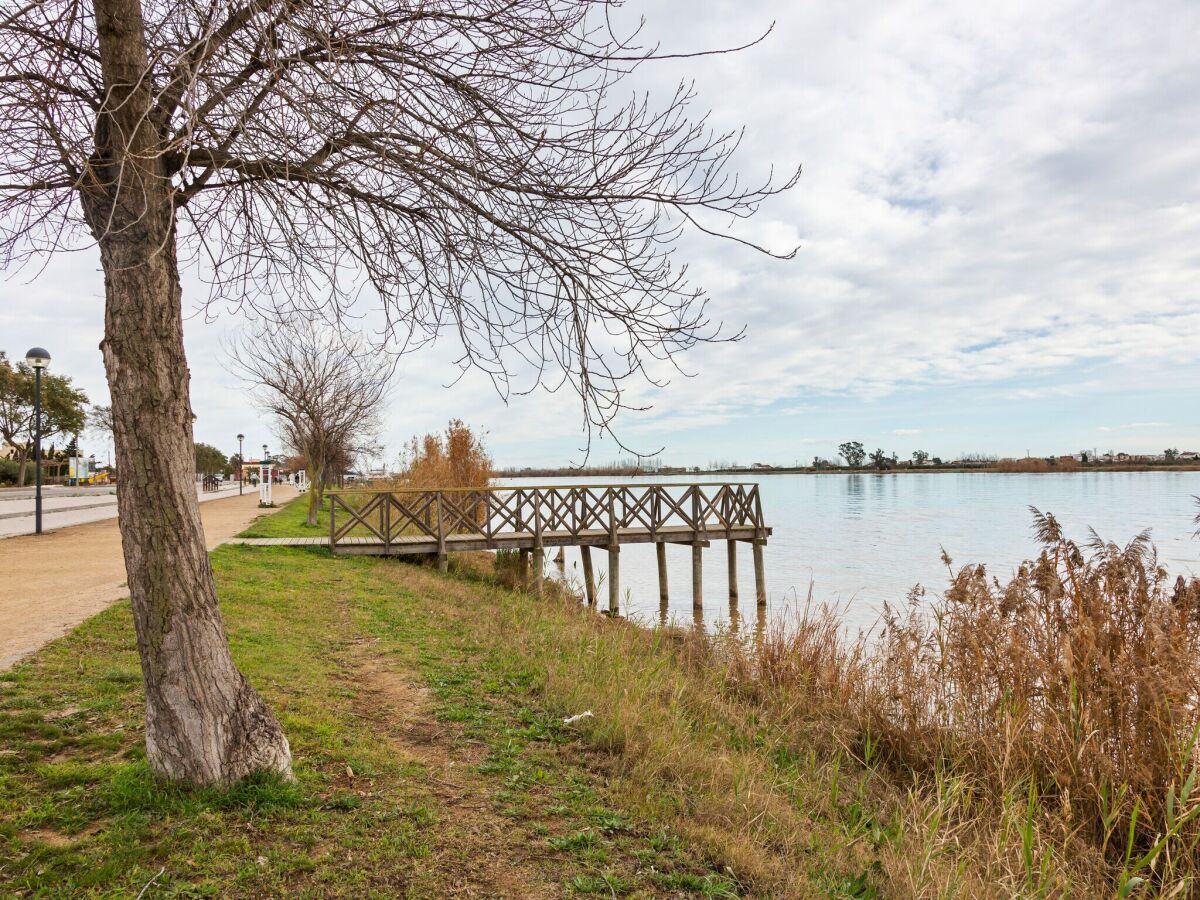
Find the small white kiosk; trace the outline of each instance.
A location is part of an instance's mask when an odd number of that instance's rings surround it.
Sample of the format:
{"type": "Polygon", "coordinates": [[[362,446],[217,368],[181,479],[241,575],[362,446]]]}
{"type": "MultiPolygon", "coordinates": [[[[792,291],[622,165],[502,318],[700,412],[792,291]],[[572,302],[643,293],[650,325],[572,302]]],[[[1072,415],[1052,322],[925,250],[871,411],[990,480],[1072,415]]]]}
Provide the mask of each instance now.
{"type": "Polygon", "coordinates": [[[265,457],[260,463],[259,482],[260,506],[273,506],[273,494],[272,490],[273,474],[274,467],[272,462],[265,457]]]}

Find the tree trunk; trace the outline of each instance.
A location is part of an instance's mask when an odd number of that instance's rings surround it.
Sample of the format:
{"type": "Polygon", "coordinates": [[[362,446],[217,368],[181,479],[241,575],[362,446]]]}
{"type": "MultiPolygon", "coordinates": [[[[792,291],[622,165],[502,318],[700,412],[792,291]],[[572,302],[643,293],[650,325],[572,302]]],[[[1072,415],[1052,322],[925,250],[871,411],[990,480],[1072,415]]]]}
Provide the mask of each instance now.
{"type": "Polygon", "coordinates": [[[305,458],[308,464],[309,476],[309,490],[308,507],[306,525],[317,527],[319,513],[327,486],[327,467],[322,453],[315,449],[318,445],[316,441],[312,441],[304,448],[305,458]]]}
{"type": "Polygon", "coordinates": [[[312,526],[317,526],[319,513],[322,504],[325,487],[323,480],[310,481],[309,490],[309,498],[307,518],[307,525],[312,526]]]}
{"type": "Polygon", "coordinates": [[[149,764],[157,774],[191,785],[230,784],[259,769],[290,775],[290,750],[280,725],[232,661],[206,550],[193,477],[193,446],[187,368],[184,351],[172,188],[151,109],[142,21],[139,0],[94,0],[107,104],[98,117],[91,183],[80,193],[85,214],[100,247],[106,289],[105,336],[101,345],[111,392],[116,458],[121,477],[117,489],[120,528],[146,695],[146,745],[149,764]]]}
{"type": "Polygon", "coordinates": [[[23,452],[19,458],[20,462],[18,472],[17,487],[20,488],[25,486],[27,468],[29,460],[28,452],[23,452]]]}

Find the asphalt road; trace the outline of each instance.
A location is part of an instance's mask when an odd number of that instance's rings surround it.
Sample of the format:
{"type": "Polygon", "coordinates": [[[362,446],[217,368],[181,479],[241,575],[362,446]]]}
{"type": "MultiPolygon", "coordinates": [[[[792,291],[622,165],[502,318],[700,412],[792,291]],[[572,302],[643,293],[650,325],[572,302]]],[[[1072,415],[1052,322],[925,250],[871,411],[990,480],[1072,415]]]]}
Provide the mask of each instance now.
{"type": "MultiPolygon", "coordinates": [[[[115,518],[117,514],[117,500],[113,486],[90,488],[45,488],[43,495],[43,531],[51,530],[115,518]]],[[[35,532],[34,510],[36,501],[32,491],[8,489],[0,492],[0,539],[35,532]]],[[[197,487],[198,499],[203,502],[237,495],[237,482],[231,482],[218,492],[204,492],[197,487]]],[[[257,496],[257,489],[246,484],[245,493],[257,496]]]]}

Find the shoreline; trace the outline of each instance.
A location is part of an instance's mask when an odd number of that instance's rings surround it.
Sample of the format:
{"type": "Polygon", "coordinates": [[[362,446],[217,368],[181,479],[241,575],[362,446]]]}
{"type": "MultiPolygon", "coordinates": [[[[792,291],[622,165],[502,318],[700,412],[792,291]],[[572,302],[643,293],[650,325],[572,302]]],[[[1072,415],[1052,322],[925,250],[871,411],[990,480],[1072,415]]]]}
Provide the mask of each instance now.
{"type": "Polygon", "coordinates": [[[1007,471],[991,466],[930,466],[894,468],[880,470],[865,467],[853,469],[845,467],[827,468],[793,467],[708,469],[695,470],[675,469],[653,471],[602,471],[549,469],[515,473],[503,471],[494,474],[492,478],[515,479],[563,478],[587,477],[608,478],[669,477],[681,476],[772,475],[887,475],[942,474],[1037,475],[1073,475],[1103,473],[1182,472],[1200,472],[1200,463],[1167,465],[1117,464],[1098,466],[1077,466],[1069,468],[1049,468],[1045,470],[1007,471]]]}

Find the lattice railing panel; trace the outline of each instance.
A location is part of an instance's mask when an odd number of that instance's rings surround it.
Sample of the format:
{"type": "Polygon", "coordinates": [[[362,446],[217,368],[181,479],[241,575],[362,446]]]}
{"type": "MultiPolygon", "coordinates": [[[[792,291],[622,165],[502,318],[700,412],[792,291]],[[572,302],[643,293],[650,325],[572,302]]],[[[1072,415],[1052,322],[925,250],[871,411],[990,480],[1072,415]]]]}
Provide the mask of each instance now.
{"type": "Polygon", "coordinates": [[[700,534],[750,527],[760,534],[765,527],[757,484],[659,484],[655,485],[584,485],[541,487],[501,487],[461,490],[406,490],[390,492],[331,492],[331,540],[334,545],[348,537],[369,537],[389,544],[404,536],[424,536],[444,545],[447,536],[476,535],[491,543],[503,535],[518,533],[579,535],[583,532],[645,531],[655,534],[665,529],[688,529],[700,534]]]}

